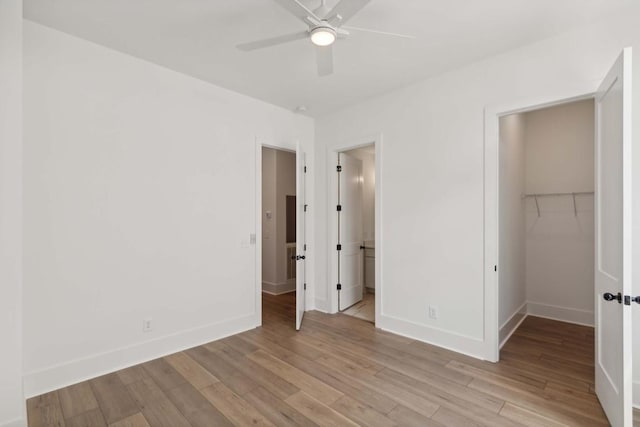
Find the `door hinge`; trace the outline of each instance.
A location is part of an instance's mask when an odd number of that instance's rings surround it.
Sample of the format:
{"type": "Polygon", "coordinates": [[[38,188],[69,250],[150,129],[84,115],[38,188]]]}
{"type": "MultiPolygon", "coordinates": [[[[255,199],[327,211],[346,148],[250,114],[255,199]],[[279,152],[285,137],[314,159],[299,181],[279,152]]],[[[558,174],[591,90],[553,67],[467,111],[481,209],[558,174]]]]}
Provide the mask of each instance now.
{"type": "Polygon", "coordinates": [[[337,165],[337,169],[336,167],[337,172],[341,172],[342,171],[342,167],[341,165],[337,165]]]}
{"type": "Polygon", "coordinates": [[[494,265],[494,271],[497,272],[497,265],[494,265]]]}
{"type": "Polygon", "coordinates": [[[342,250],[342,246],[341,244],[337,244],[337,251],[341,251],[342,250]]]}
{"type": "Polygon", "coordinates": [[[304,283],[303,288],[305,291],[307,289],[307,285],[308,284],[304,283]]]}
{"type": "Polygon", "coordinates": [[[303,210],[304,208],[304,212],[307,212],[307,208],[308,206],[309,205],[305,204],[303,210]]]}
{"type": "Polygon", "coordinates": [[[307,246],[305,243],[303,246],[303,250],[306,251],[307,247],[307,246]]]}
{"type": "Polygon", "coordinates": [[[337,285],[337,290],[341,290],[342,288],[342,286],[339,282],[337,285]]]}
{"type": "Polygon", "coordinates": [[[341,211],[342,210],[342,206],[341,205],[337,205],[337,211],[341,211]]]}
{"type": "Polygon", "coordinates": [[[308,172],[307,171],[307,167],[305,165],[304,167],[304,173],[308,172]]]}

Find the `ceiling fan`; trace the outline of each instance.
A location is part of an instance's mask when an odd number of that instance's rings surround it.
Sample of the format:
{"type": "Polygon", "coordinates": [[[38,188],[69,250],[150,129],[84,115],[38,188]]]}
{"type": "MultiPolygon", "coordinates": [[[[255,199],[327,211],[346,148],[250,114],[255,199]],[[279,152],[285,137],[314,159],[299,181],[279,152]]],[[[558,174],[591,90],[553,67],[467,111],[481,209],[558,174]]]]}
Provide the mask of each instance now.
{"type": "Polygon", "coordinates": [[[318,71],[319,76],[325,76],[333,73],[333,54],[332,45],[339,38],[345,38],[350,34],[348,30],[361,31],[406,38],[415,38],[411,36],[361,28],[343,26],[347,21],[368,4],[370,0],[341,0],[332,8],[326,7],[325,0],[321,0],[320,6],[312,11],[298,0],[273,0],[300,20],[309,27],[304,31],[237,45],[238,50],[250,51],[308,38],[315,45],[318,71]]]}

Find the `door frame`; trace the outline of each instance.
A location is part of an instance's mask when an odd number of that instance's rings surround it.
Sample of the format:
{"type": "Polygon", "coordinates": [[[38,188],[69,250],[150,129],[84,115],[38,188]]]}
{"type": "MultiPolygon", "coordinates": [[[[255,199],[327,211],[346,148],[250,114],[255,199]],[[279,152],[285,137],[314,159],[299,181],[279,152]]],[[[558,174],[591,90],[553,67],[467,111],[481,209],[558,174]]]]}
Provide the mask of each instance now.
{"type": "Polygon", "coordinates": [[[383,137],[381,133],[352,139],[327,147],[327,160],[328,204],[327,208],[328,228],[328,245],[327,249],[328,273],[327,293],[328,297],[328,311],[333,314],[338,312],[338,291],[336,287],[338,280],[337,258],[335,249],[338,243],[336,206],[338,205],[336,166],[338,162],[338,153],[374,144],[375,150],[375,275],[375,325],[380,324],[380,317],[383,310],[383,280],[382,271],[384,251],[383,247],[382,216],[382,208],[383,193],[382,188],[383,166],[382,158],[383,150],[383,137]]]}
{"type": "Polygon", "coordinates": [[[498,362],[500,358],[499,321],[499,275],[497,271],[499,258],[499,186],[500,182],[499,169],[499,121],[501,117],[517,113],[521,113],[578,101],[593,98],[602,79],[597,79],[583,82],[575,87],[562,89],[540,96],[522,99],[509,103],[497,105],[486,106],[484,112],[484,157],[483,161],[484,173],[484,263],[483,267],[484,275],[483,279],[484,285],[484,359],[493,362],[498,362]]]}
{"type": "Polygon", "coordinates": [[[271,141],[267,142],[258,137],[255,137],[255,181],[254,185],[255,201],[254,211],[255,217],[255,280],[254,284],[255,288],[254,308],[255,318],[255,327],[262,326],[262,226],[262,147],[269,148],[296,153],[297,149],[298,141],[275,143],[271,141]]]}

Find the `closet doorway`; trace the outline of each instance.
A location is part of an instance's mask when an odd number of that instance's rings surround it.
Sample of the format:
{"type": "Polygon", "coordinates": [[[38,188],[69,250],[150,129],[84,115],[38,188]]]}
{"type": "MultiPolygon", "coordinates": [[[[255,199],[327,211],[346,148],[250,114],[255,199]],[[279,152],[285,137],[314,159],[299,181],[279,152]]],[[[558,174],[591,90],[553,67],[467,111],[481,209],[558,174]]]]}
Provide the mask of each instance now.
{"type": "Polygon", "coordinates": [[[578,394],[590,402],[587,407],[597,410],[601,407],[612,425],[630,426],[632,421],[632,311],[640,302],[633,294],[632,271],[632,152],[632,49],[625,48],[596,88],[592,82],[581,82],[573,89],[504,106],[487,107],[485,111],[485,205],[485,329],[487,340],[487,359],[502,364],[534,367],[535,376],[547,376],[539,395],[550,401],[558,394],[578,394]],[[567,134],[560,115],[552,115],[536,136],[529,131],[543,115],[580,107],[593,116],[592,121],[582,127],[583,142],[567,134]],[[536,146],[531,141],[542,136],[547,139],[536,146]],[[522,340],[524,345],[513,347],[514,339],[522,340]],[[581,274],[592,269],[592,277],[581,274]],[[551,135],[551,130],[563,137],[551,135]],[[565,388],[577,385],[572,391],[565,388]],[[593,130],[592,138],[586,137],[593,130]]]}
{"type": "MultiPolygon", "coordinates": [[[[541,109],[500,117],[499,176],[499,302],[500,348],[504,345],[527,315],[594,327],[594,100],[590,98],[541,109]]],[[[593,352],[593,336],[591,332],[590,343],[586,343],[585,351],[593,352]]]]}
{"type": "Polygon", "coordinates": [[[336,253],[338,288],[338,312],[375,323],[376,285],[376,208],[376,158],[375,143],[338,152],[336,172],[337,184],[337,226],[335,231],[337,240],[336,253]]]}

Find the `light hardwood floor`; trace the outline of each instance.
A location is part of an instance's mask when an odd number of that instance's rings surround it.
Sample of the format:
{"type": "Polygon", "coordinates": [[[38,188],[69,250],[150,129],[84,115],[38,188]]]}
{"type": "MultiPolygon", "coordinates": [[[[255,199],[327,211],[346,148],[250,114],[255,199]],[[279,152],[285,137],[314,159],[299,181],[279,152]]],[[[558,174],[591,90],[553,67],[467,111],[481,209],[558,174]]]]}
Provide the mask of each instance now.
{"type": "Polygon", "coordinates": [[[375,295],[371,293],[365,293],[365,294],[362,300],[354,305],[343,312],[343,314],[355,317],[364,320],[371,322],[375,322],[375,295]]]}
{"type": "Polygon", "coordinates": [[[306,314],[302,331],[295,332],[293,325],[295,295],[288,294],[277,297],[264,295],[264,326],[250,331],[36,397],[28,401],[29,426],[36,426],[226,426],[230,425],[375,426],[557,426],[561,425],[590,426],[608,425],[593,390],[593,329],[534,317],[526,320],[503,349],[501,363],[487,363],[433,346],[377,330],[369,323],[352,317],[311,312],[306,314]]]}

